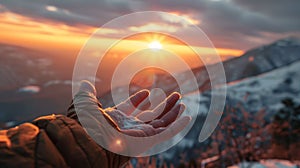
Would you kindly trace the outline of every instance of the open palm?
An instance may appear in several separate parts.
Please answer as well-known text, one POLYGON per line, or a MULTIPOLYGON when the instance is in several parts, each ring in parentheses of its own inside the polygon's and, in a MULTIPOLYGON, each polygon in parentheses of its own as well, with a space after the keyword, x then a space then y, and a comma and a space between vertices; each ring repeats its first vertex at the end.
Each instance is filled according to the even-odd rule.
POLYGON ((116 124, 120 130, 122 132, 128 135, 139 137, 151 136, 159 133, 163 131, 172 123, 178 118, 185 108, 184 104, 177 104, 178 100, 180 99, 180 95, 177 93, 173 93, 162 102, 158 104, 152 104, 152 110, 149 109, 151 104, 149 98, 150 94, 148 90, 143 90, 133 95, 125 101, 112 108, 108 108, 104 110, 116 124))
POLYGON ((123 102, 114 107, 103 109, 100 105, 96 97, 96 91, 93 85, 87 81, 83 81, 80 87, 77 97, 75 95, 74 102, 75 106, 77 106, 77 114, 82 115, 82 121, 88 123, 95 122, 96 124, 87 129, 90 135, 98 134, 97 130, 101 132, 99 139, 103 140, 103 135, 107 139, 105 143, 111 143, 118 137, 109 133, 107 126, 105 127, 103 117, 112 126, 120 132, 133 137, 149 137, 160 134, 162 138, 157 138, 153 139, 148 143, 146 145, 141 143, 126 143, 126 149, 131 148, 139 148, 138 153, 142 153, 154 145, 170 139, 181 131, 190 121, 190 116, 179 117, 185 108, 184 104, 177 103, 180 98, 180 93, 173 93, 159 103, 151 104, 150 101, 150 92, 147 90, 140 91, 133 95, 123 102), (94 114, 98 115, 100 117, 93 117, 94 114), (114 138, 109 139, 110 135, 114 138))

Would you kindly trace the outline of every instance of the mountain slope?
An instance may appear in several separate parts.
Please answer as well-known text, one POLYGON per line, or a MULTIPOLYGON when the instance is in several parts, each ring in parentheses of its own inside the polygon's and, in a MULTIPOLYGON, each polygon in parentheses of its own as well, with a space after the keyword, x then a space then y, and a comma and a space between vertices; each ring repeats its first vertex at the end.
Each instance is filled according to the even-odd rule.
MULTIPOLYGON (((240 80, 269 72, 276 69, 286 66, 296 61, 300 60, 300 39, 292 38, 287 38, 275 42, 271 44, 251 50, 239 57, 228 60, 223 62, 226 78, 227 83, 240 80)), ((217 76, 212 77, 212 79, 209 78, 207 71, 205 67, 199 67, 192 70, 198 83, 198 87, 196 89, 189 84, 190 80, 188 77, 188 72, 183 72, 175 75, 184 88, 188 92, 183 94, 191 93, 198 89, 203 92, 209 90, 211 87, 211 80, 219 81, 217 76)), ((154 83, 152 87, 159 88, 163 89, 167 95, 175 91, 180 91, 177 83, 173 77, 169 75, 161 74, 156 74, 154 83)), ((112 101, 111 95, 110 91, 100 96, 102 101, 106 106, 110 106, 114 105, 112 101)), ((133 84, 130 88, 130 93, 144 88, 133 84)), ((116 89, 119 94, 124 94, 126 88, 120 87, 116 89)), ((209 66, 210 68, 214 73, 219 65, 214 64, 209 66)))
MULTIPOLYGON (((251 50, 239 57, 234 58, 223 62, 227 82, 231 82, 254 76, 259 75, 290 64, 300 59, 300 39, 292 38, 287 38, 275 42, 271 44, 251 50)), ((188 88, 191 92, 197 89, 204 91, 210 89, 210 81, 214 80, 218 81, 218 79, 213 77, 211 80, 209 77, 207 71, 205 67, 200 67, 192 70, 196 78, 199 85, 198 88, 188 88)), ((157 77, 156 86, 164 88, 167 86, 165 90, 169 90, 170 92, 178 90, 177 85, 169 85, 168 81, 170 81, 169 77, 168 77, 162 75, 157 77)), ((184 77, 188 72, 184 72, 179 74, 181 82, 185 83, 190 80, 184 77)), ((214 72, 216 71, 218 65, 209 65, 210 69, 214 72)))
MULTIPOLYGON (((236 82, 229 83, 227 87, 227 91, 226 106, 223 113, 223 117, 233 114, 234 109, 235 122, 240 123, 255 124, 265 123, 259 129, 266 129, 272 121, 274 114, 278 112, 284 105, 280 102, 284 99, 289 98, 300 105, 300 73, 299 69, 300 65, 300 60, 291 64, 261 75, 252 77, 236 82), (249 116, 254 117, 256 120, 251 120, 243 121, 245 113, 249 116)), ((199 157, 193 153, 195 148, 203 152, 210 148, 211 144, 211 139, 199 144, 197 140, 210 105, 211 95, 211 91, 206 91, 201 94, 200 102, 195 97, 198 95, 191 94, 183 97, 183 102, 188 102, 189 106, 186 107, 188 111, 195 109, 199 103, 200 103, 200 111, 195 124, 185 138, 176 146, 162 154, 165 159, 172 160, 178 153, 187 152, 189 153, 187 160, 199 157)), ((228 120, 223 118, 214 132, 225 131, 220 128, 224 125, 232 126, 236 131, 238 129, 226 121, 228 120)), ((267 143, 266 141, 260 142, 259 139, 263 138, 259 131, 253 131, 249 132, 253 135, 257 135, 257 144, 267 143)), ((230 145, 226 144, 226 138, 218 141, 219 144, 223 144, 223 149, 232 149, 230 145)), ((270 146, 266 145, 264 146, 260 146, 258 148, 266 151, 269 150, 270 146)), ((262 135, 266 137, 272 136, 268 132, 262 135)), ((291 154, 293 147, 285 150, 291 154)), ((243 135, 244 132, 237 132, 234 133, 243 135)), ((202 159, 206 159, 205 155, 202 159)), ((212 135, 214 138, 216 135, 212 135)), ((247 141, 243 141, 244 144, 247 141)), ((300 116, 298 120, 300 121, 300 116)))

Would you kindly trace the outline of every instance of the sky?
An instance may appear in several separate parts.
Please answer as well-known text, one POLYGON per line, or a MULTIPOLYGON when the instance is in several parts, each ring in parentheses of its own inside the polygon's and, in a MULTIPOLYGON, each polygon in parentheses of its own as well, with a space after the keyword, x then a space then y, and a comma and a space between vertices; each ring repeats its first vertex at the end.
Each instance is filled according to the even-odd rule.
MULTIPOLYGON (((193 24, 199 27, 208 37, 217 49, 221 56, 238 56, 250 49, 262 45, 267 44, 279 39, 292 36, 300 37, 300 23, 299 19, 300 13, 300 0, 146 0, 57 0, 0 0, 0 42, 47 50, 55 48, 58 51, 78 51, 92 33, 104 24, 117 17, 135 12, 146 11, 161 11, 171 13, 185 18, 193 24)), ((114 38, 114 34, 118 34, 126 32, 133 32, 150 28, 156 28, 158 31, 162 29, 169 32, 170 34, 178 32, 187 26, 176 19, 164 18, 164 22, 159 21, 155 18, 150 16, 135 21, 136 27, 126 23, 118 27, 112 27, 104 30, 102 40, 107 40, 114 38)), ((199 36, 187 33, 186 36, 193 41, 197 41, 199 36)))

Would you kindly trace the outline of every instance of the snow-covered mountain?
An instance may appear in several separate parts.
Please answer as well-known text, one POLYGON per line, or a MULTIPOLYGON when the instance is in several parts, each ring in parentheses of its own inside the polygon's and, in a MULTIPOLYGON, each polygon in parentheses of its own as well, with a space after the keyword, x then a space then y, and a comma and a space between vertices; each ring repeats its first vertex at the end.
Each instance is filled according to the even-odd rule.
MULTIPOLYGON (((270 123, 272 120, 274 115, 283 107, 282 100, 288 98, 292 99, 296 103, 300 104, 300 73, 299 69, 300 65, 300 60, 298 60, 281 67, 273 69, 273 70, 259 75, 246 78, 236 81, 228 83, 227 88, 226 107, 232 108, 241 107, 250 115, 255 116, 259 116, 261 111, 263 111, 265 121, 254 121, 257 122, 263 122, 270 123)), ((186 137, 178 144, 174 147, 163 154, 164 159, 173 159, 179 153, 185 152, 192 153, 195 148, 199 148, 199 146, 207 145, 211 142, 206 141, 200 144, 197 140, 210 105, 211 93, 208 89, 201 94, 200 102, 195 97, 196 95, 191 94, 183 97, 183 100, 189 102, 188 110, 193 110, 200 103, 200 113, 196 122, 186 137)), ((233 111, 225 109, 223 115, 227 115, 233 111)), ((239 113, 235 114, 239 116, 239 113)), ((268 134, 264 136, 269 136, 268 134)), ((191 158, 193 157, 191 153, 191 158)), ((300 55, 299 51, 298 55, 300 55)))
MULTIPOLYGON (((224 70, 226 75, 226 79, 227 83, 262 74, 276 69, 290 64, 296 61, 300 60, 300 39, 294 38, 287 38, 274 42, 274 43, 250 50, 241 56, 223 62, 224 70)), ((210 79, 207 72, 206 67, 200 67, 192 70, 196 78, 199 85, 198 88, 194 88, 190 87, 189 90, 192 91, 198 89, 204 91, 210 89, 210 81, 213 80, 219 81, 213 77, 210 79)), ((170 76, 159 75, 156 79, 156 87, 162 88, 170 92, 178 90, 177 86, 174 82, 170 76)), ((186 83, 190 80, 185 78, 187 71, 179 74, 180 83, 186 83)), ((208 65, 209 68, 214 72, 218 65, 208 65)))
MULTIPOLYGON (((292 64, 261 75, 249 78, 236 82, 228 84, 227 89, 227 93, 226 104, 235 107, 239 105, 244 107, 246 111, 254 115, 261 110, 264 109, 270 120, 279 109, 283 107, 281 100, 288 98, 292 98, 296 102, 300 103, 300 73, 299 69, 300 65, 300 60, 292 64)), ((201 127, 199 125, 195 124, 191 132, 187 137, 187 141, 184 140, 178 145, 184 148, 185 147, 191 147, 197 143, 197 137, 200 131, 201 127)), ((210 106, 211 94, 209 90, 201 94, 200 103, 201 104, 200 115, 202 116, 206 114, 210 106)), ((182 98, 190 101, 197 100, 197 99, 192 98, 197 95, 192 94, 182 98)), ((200 102, 194 101, 193 104, 189 103, 188 109, 192 110, 200 102)))

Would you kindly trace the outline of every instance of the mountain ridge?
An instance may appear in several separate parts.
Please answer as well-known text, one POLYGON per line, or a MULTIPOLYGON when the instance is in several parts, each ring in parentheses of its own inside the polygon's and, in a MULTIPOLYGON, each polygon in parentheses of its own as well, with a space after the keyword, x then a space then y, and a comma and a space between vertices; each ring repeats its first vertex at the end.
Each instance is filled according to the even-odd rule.
MULTIPOLYGON (((289 38, 282 39, 270 44, 247 51, 242 56, 227 60, 222 63, 224 68, 227 83, 235 81, 265 73, 273 70, 290 64, 296 61, 300 60, 300 39, 296 38, 289 37, 289 38)), ((211 86, 210 85, 210 80, 218 80, 215 78, 210 79, 208 75, 206 67, 199 67, 191 70, 197 79, 198 84, 199 84, 198 88, 192 88, 191 91, 198 89, 201 91, 209 90, 211 86)), ((165 86, 164 80, 157 78, 158 86, 165 86)), ((208 65, 209 69, 213 71, 217 68, 218 64, 214 64, 212 65, 208 65)), ((180 75, 183 76, 188 72, 184 72, 180 75)), ((173 88, 174 92, 179 89, 173 88)), ((181 79, 184 81, 188 81, 188 79, 181 79)))
MULTIPOLYGON (((226 79, 226 83, 230 83, 235 81, 239 81, 251 77, 266 73, 271 71, 291 64, 295 62, 300 60, 300 39, 292 37, 288 37, 274 42, 270 44, 255 48, 248 51, 239 57, 233 58, 222 62, 225 71, 226 79)), ((206 67, 202 66, 191 70, 197 80, 198 84, 198 88, 190 87, 186 89, 188 93, 193 92, 197 90, 204 92, 211 89, 211 80, 219 80, 215 78, 210 79, 206 67)), ((155 80, 153 85, 157 88, 160 88, 166 92, 167 95, 173 92, 180 92, 179 86, 172 76, 169 76, 162 74, 156 75, 155 80)), ((184 77, 191 72, 186 71, 181 73, 177 74, 177 78, 182 85, 189 86, 189 79, 184 77)), ((111 96, 109 91, 100 96, 105 105, 109 106, 113 105, 111 96)), ((208 65, 209 69, 214 72, 217 68, 218 70, 219 63, 216 64, 208 65)), ((139 90, 144 88, 133 85, 134 86, 130 91, 131 93, 139 90)), ((120 87, 115 89, 124 90, 120 87)), ((187 94, 186 92, 181 94, 187 94)))

